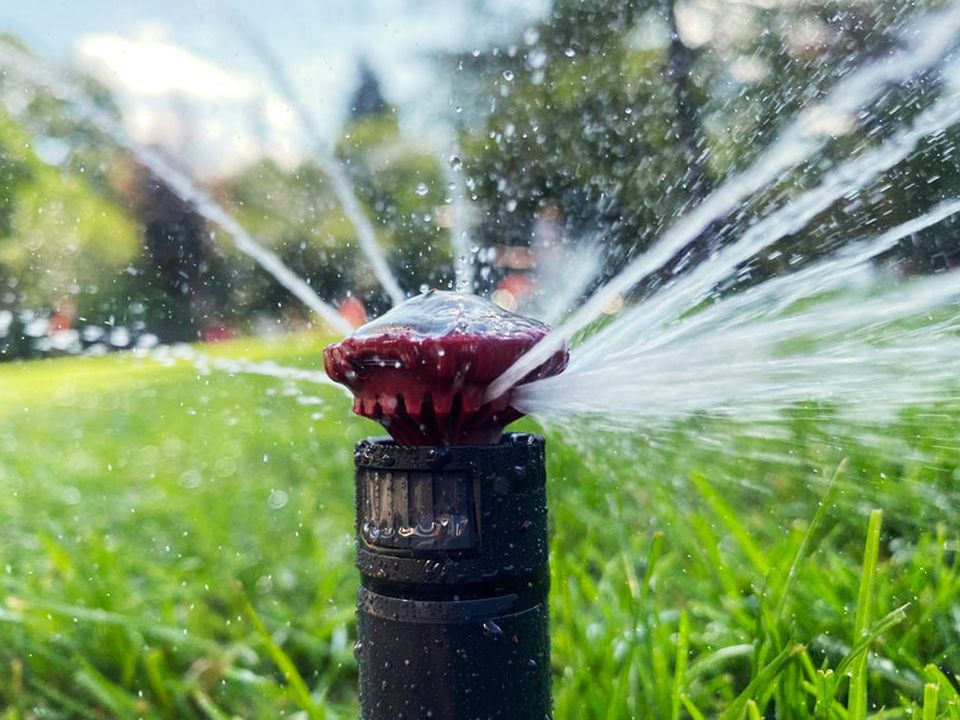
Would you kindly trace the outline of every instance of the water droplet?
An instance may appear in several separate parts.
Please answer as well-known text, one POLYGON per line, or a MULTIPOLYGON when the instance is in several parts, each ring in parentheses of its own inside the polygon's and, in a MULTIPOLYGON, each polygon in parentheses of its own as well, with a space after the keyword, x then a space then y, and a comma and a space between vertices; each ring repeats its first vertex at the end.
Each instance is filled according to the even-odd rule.
POLYGON ((573 58, 576 54, 576 51, 572 48, 568 48, 564 50, 564 55, 569 58, 573 58))
POLYGON ((508 69, 503 71, 502 75, 504 79, 508 82, 512 82, 515 78, 513 71, 508 69))
POLYGON ((492 620, 488 620, 483 623, 483 631, 493 637, 499 637, 503 635, 503 631, 497 623, 492 620))
POLYGON ((275 510, 283 508, 287 505, 289 498, 288 494, 282 490, 273 490, 270 494, 267 501, 270 508, 275 510))
POLYGON ((548 56, 544 50, 537 48, 532 50, 528 53, 526 61, 528 66, 532 69, 537 70, 543 68, 547 62, 548 56))
POLYGON ((417 184, 415 191, 418 196, 423 197, 428 193, 429 189, 426 183, 421 182, 417 184))
POLYGON ((525 30, 523 34, 523 38, 524 42, 528 45, 533 45, 539 40, 540 34, 538 29, 534 27, 530 27, 525 30))
POLYGON ((459 170, 462 166, 462 160, 458 155, 454 155, 449 158, 449 163, 450 167, 454 170, 459 170))

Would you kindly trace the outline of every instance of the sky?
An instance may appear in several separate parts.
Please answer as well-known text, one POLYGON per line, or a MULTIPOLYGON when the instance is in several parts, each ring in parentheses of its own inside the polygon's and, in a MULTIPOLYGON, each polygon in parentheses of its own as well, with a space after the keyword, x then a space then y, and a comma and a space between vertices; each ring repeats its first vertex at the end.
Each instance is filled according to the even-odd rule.
POLYGON ((296 115, 272 81, 243 33, 249 32, 277 56, 295 90, 329 142, 336 138, 358 78, 359 60, 365 59, 380 79, 385 97, 399 107, 402 123, 410 136, 442 144, 451 111, 448 81, 438 74, 435 59, 441 54, 511 42, 548 10, 548 0, 286 0, 274 2, 252 0, 37 0, 33 2, 4 2, 0 8, 0 31, 16 35, 52 65, 93 75, 112 89, 123 110, 127 131, 141 142, 159 144, 199 176, 214 176, 228 173, 265 154, 289 165, 296 163, 309 146, 296 115))

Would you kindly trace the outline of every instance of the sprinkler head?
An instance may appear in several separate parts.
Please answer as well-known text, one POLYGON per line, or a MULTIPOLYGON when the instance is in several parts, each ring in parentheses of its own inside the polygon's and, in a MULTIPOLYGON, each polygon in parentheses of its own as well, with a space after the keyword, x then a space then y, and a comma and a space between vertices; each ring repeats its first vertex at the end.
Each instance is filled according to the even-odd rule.
MULTIPOLYGON (((324 349, 325 370, 332 379, 349 387, 355 396, 354 413, 379 421, 400 445, 474 445, 498 443, 504 427, 524 414, 510 405, 510 392, 488 403, 483 400, 488 385, 550 331, 548 326, 538 321, 510 313, 479 296, 443 291, 431 291, 410 299, 357 330, 353 335, 324 349)), ((569 352, 563 347, 517 384, 560 373, 566 367, 569 352)))

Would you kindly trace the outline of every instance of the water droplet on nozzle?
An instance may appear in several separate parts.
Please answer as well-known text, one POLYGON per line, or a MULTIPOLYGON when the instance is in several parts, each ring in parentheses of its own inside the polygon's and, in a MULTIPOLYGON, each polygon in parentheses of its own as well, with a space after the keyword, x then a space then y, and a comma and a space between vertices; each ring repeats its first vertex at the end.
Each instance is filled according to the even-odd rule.
MULTIPOLYGON (((361 327, 352 336, 325 349, 324 360, 327 373, 334 380, 348 386, 355 395, 354 412, 380 422, 397 442, 407 445, 493 444, 499 441, 503 427, 523 415, 510 405, 509 393, 487 402, 485 396, 488 385, 549 332, 549 327, 533 319, 515 315, 482 298, 454 292, 429 291, 398 306, 381 317, 361 327)), ((565 368, 569 354, 563 347, 530 373, 522 382, 557 374, 565 368)))

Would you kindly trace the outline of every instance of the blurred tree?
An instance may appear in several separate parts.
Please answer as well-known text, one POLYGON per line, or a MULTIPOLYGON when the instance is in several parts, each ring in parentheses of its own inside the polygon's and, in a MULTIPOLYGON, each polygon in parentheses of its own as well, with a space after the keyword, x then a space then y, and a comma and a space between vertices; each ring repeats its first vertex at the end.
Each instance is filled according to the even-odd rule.
MULTIPOLYGON (((350 104, 349 118, 337 146, 337 154, 344 162, 355 189, 374 219, 383 244, 390 249, 388 259, 403 288, 408 292, 419 292, 419 286, 450 287, 452 283, 452 254, 448 228, 451 224, 443 173, 437 157, 426 148, 418 147, 401 134, 396 111, 382 96, 377 79, 368 65, 362 61, 359 70, 359 85, 350 104)), ((386 309, 381 300, 379 309, 386 309)))
POLYGON ((379 82, 366 60, 361 60, 359 67, 359 82, 349 106, 350 119, 355 120, 365 117, 375 117, 390 111, 390 107, 382 95, 379 82))
MULTIPOLYGON (((567 239, 602 236, 610 250, 607 273, 614 272, 703 197, 716 182, 752 162, 785 123, 860 64, 892 51, 911 16, 940 4, 933 0, 916 4, 864 3, 847 0, 795 3, 707 3, 696 0, 555 0, 549 16, 510 43, 455 58, 464 118, 465 170, 482 214, 477 234, 485 244, 530 245, 541 212, 560 213, 567 239), (487 108, 470 102, 470 96, 494 98, 487 108)), ((873 111, 854 118, 831 118, 834 143, 794 173, 788 173, 682 251, 645 288, 696 263, 719 245, 734 239, 755 219, 815 183, 826 167, 876 144, 905 123, 936 96, 936 81, 920 78, 884 94, 873 111)), ((795 266, 798 258, 813 259, 871 227, 878 231, 929 206, 929 192, 913 179, 893 192, 864 191, 855 199, 841 199, 801 234, 787 239, 767 257, 753 262, 753 280, 795 266), (869 224, 857 208, 874 209, 869 224)), ((917 179, 938 163, 918 154, 897 170, 917 179)), ((951 251, 941 242, 927 244, 939 264, 950 262, 951 251)), ((937 184, 940 194, 960 191, 960 178, 937 184)), ((956 164, 949 159, 938 178, 956 177, 956 164)))
POLYGON ((53 307, 64 297, 74 298, 80 314, 95 310, 97 296, 109 288, 117 272, 124 268, 136 257, 139 246, 135 227, 121 209, 95 192, 83 179, 43 162, 33 153, 30 135, 4 113, 0 112, 0 156, 4 179, 0 194, 0 266, 11 291, 0 295, 0 307, 11 309, 53 307))
MULTIPOLYGON (((205 220, 185 201, 146 168, 131 163, 125 180, 116 183, 123 188, 124 201, 141 225, 143 249, 128 273, 133 280, 123 283, 127 307, 142 307, 140 320, 165 341, 182 341, 195 340, 234 324, 236 317, 229 303, 228 273, 222 256, 217 252, 205 220)), ((126 311, 120 311, 123 318, 130 314, 126 311)))
MULTIPOLYGON (((394 108, 383 98, 373 71, 364 63, 360 65, 358 86, 348 106, 348 119, 336 148, 361 203, 373 223, 392 269, 408 292, 416 291, 423 283, 447 288, 451 282, 451 257, 442 173, 437 159, 427 151, 413 146, 401 133, 394 108)), ((380 313, 390 306, 358 245, 354 226, 344 215, 319 163, 308 160, 291 172, 268 160, 263 160, 227 181, 221 187, 242 224, 274 250, 323 297, 338 302, 351 295, 361 299, 369 313, 380 313)), ((246 259, 231 254, 230 263, 235 269, 234 297, 241 312, 263 312, 288 302, 286 292, 255 271, 246 259)))
POLYGON ((23 137, 9 118, 0 112, 0 237, 8 237, 12 232, 17 199, 23 189, 32 179, 33 169, 29 160, 13 143, 23 137))
MULTIPOLYGON (((342 298, 352 289, 364 287, 375 281, 365 273, 363 264, 353 243, 353 228, 339 210, 335 199, 319 169, 311 163, 306 163, 292 171, 285 170, 271 160, 265 159, 247 168, 221 185, 220 192, 226 197, 238 220, 261 241, 277 253, 291 269, 306 280, 322 297, 330 299, 342 298)), ((232 297, 238 315, 271 314, 291 304, 288 294, 248 258, 225 247, 232 275, 232 297)))
POLYGON ((464 138, 465 170, 482 212, 478 235, 485 244, 527 245, 534 235, 538 213, 545 210, 560 217, 563 236, 575 240, 603 238, 614 251, 614 267, 636 250, 642 250, 708 181, 697 169, 702 153, 693 149, 701 142, 697 109, 699 91, 688 74, 678 74, 691 55, 673 56, 673 76, 668 53, 645 34, 644 26, 654 24, 656 32, 669 33, 660 8, 642 3, 606 1, 591 3, 557 0, 547 20, 527 30, 518 44, 457 58, 466 75, 479 75, 488 84, 487 94, 495 98, 478 131, 464 138), (671 83, 681 83, 683 88, 674 92, 671 83))

